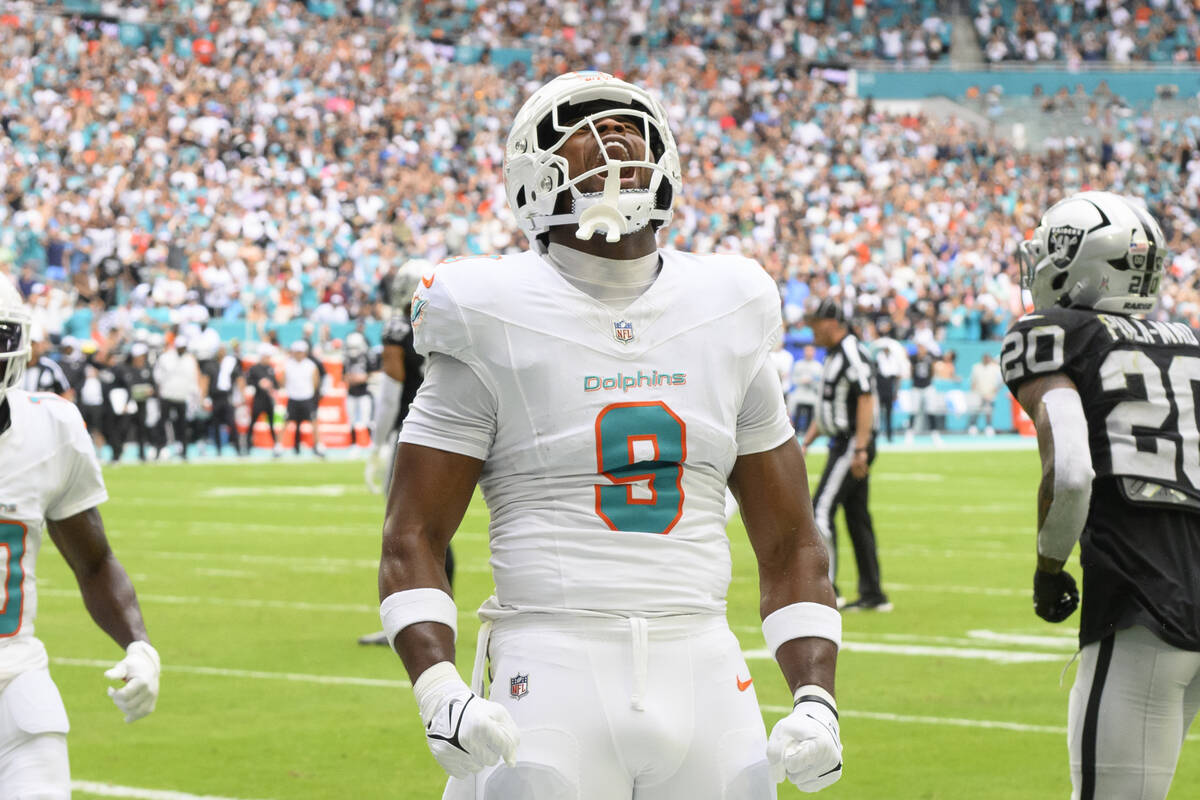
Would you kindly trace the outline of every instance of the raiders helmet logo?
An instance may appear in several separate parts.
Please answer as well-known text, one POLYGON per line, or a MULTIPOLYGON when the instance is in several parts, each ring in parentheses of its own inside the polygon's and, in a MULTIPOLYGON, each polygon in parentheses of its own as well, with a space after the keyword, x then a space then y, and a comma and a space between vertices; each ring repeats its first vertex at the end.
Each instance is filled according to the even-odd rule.
POLYGON ((1065 268, 1072 263, 1078 252, 1084 233, 1082 229, 1067 225, 1051 228, 1047 241, 1050 249, 1050 256, 1054 265, 1060 269, 1065 268))

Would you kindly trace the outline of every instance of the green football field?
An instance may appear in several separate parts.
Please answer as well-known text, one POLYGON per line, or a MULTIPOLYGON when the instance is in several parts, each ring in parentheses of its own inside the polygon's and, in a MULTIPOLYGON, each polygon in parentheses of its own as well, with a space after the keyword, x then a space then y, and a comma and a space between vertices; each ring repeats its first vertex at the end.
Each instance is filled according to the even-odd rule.
MULTIPOLYGON (((376 576, 383 501, 363 488, 361 462, 125 466, 105 471, 112 500, 102 507, 113 547, 135 582, 151 635, 165 665, 158 710, 137 724, 126 725, 105 694, 102 672, 122 654, 88 619, 70 573, 48 542, 39 562, 40 610, 37 622, 71 718, 70 748, 76 795, 185 800, 192 797, 297 799, 439 798, 444 777, 428 752, 403 668, 388 648, 357 646, 357 636, 378 629, 376 576)), ((875 464, 872 499, 884 579, 896 609, 890 614, 847 615, 837 685, 846 763, 844 778, 822 798, 1066 798, 1070 794, 1064 729, 1071 669, 1076 617, 1057 627, 1041 621, 1032 612, 1029 587, 1033 568, 1034 489, 1039 473, 1036 452, 884 452, 875 464)), ((755 562, 739 522, 730 531, 735 556, 729 618, 748 655, 768 728, 791 706, 778 667, 763 657, 758 615, 755 562)), ((477 624, 473 610, 492 590, 487 564, 487 510, 477 497, 457 537, 460 671, 470 672, 477 624)), ((1200 748, 1188 741, 1174 785, 1179 798, 1200 783, 1200 748)), ((841 586, 853 595, 854 567, 843 531, 841 586)), ((815 454, 810 463, 814 482, 824 457, 815 454)), ((801 796, 785 786, 780 797, 801 796)))

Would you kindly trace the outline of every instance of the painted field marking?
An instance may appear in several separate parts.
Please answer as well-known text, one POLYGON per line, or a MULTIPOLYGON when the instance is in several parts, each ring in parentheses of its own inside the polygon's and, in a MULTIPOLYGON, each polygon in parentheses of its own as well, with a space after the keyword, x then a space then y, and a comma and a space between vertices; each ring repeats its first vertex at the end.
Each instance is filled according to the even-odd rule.
MULTIPOLYGON (((362 559, 336 558, 317 556, 280 556, 227 553, 203 553, 156 550, 138 550, 136 556, 145 556, 170 560, 179 560, 195 562, 208 562, 231 561, 246 564, 259 564, 283 566, 295 571, 306 571, 328 573, 339 573, 348 568, 378 570, 379 564, 378 559, 362 559)), ((486 564, 465 564, 456 568, 462 572, 485 574, 490 573, 490 566, 486 564)))
POLYGON ((128 798, 132 800, 241 800, 238 798, 231 798, 212 795, 198 795, 170 790, 160 790, 116 785, 92 781, 73 780, 71 784, 72 790, 98 796, 122 798, 128 798))
MULTIPOLYGON (((839 716, 903 723, 1004 730, 1027 733, 1038 733, 1066 735, 1066 727, 1027 724, 1005 721, 895 714, 883 712, 844 710, 839 709, 839 716)), ((774 713, 787 714, 793 710, 790 706, 763 705, 761 710, 774 713)))
MULTIPOLYGON (((196 666, 165 664, 162 671, 211 676, 313 683, 327 685, 347 685, 380 688, 402 689, 411 688, 411 683, 406 680, 380 679, 371 678, 262 671, 196 666)), ((110 668, 115 662, 108 660, 51 657, 52 665, 110 668)))
POLYGON ((245 578, 253 578, 257 577, 259 573, 247 570, 237 570, 206 568, 198 567, 193 570, 198 575, 209 577, 220 577, 240 579, 245 578))
MULTIPOLYGON (((328 685, 348 685, 395 689, 411 688, 409 681, 291 673, 282 673, 193 666, 165 665, 164 671, 223 677, 232 677, 314 683, 328 685)), ((890 713, 839 709, 839 714, 844 717, 903 723, 948 726, 1065 735, 1065 727, 1037 725, 1003 721, 894 714, 890 713)), ((54 657, 50 661, 56 665, 107 668, 113 664, 111 660, 82 659, 54 657)), ((155 800, 191 800, 192 795, 108 795, 155 800)), ((792 711, 791 706, 763 705, 762 710, 769 713, 786 714, 792 711)), ((234 798, 197 798, 197 800, 237 800, 234 798)), ((1200 740, 1200 733, 1187 736, 1188 741, 1200 740)), ((744 655, 750 659, 756 651, 747 651, 744 655)), ((770 655, 760 650, 768 660, 770 655)))
MULTIPOLYGON (((889 654, 893 655, 981 660, 1004 664, 1055 662, 1063 660, 1063 654, 1052 653, 941 646, 896 644, 856 641, 843 641, 840 651, 889 654)), ((775 660, 768 649, 746 650, 743 654, 746 659, 775 660)))
MULTIPOLYGON (((266 600, 254 598, 199 597, 138 593, 139 600, 145 603, 155 603, 194 606, 199 605, 286 610, 333 612, 341 613, 378 613, 378 606, 370 604, 315 603, 303 601, 266 600)), ((78 597, 80 592, 62 589, 42 591, 43 596, 64 597, 78 597)))
POLYGON ((985 630, 969 630, 966 635, 971 639, 1007 644, 1037 647, 1052 647, 1065 648, 1073 652, 1078 648, 1078 637, 1074 635, 1066 636, 1037 635, 1008 633, 985 630))
POLYGON ((889 582, 886 589, 902 592, 925 593, 944 593, 989 596, 1018 597, 1031 597, 1031 591, 1027 589, 991 587, 944 585, 930 585, 894 584, 889 582))
POLYGON ((874 480, 913 482, 943 482, 947 479, 943 474, 920 473, 900 473, 878 472, 871 475, 874 480))
MULTIPOLYGON (((267 523, 245 523, 238 521, 212 521, 187 523, 143 522, 132 525, 110 524, 109 538, 118 538, 128 535, 146 535, 148 531, 178 533, 208 538, 225 533, 229 535, 241 536, 246 533, 270 533, 276 536, 305 536, 367 538, 377 540, 381 539, 382 517, 382 508, 378 520, 360 525, 327 525, 320 523, 305 526, 267 523), (135 529, 137 534, 127 534, 124 529, 135 529)), ((488 533, 479 531, 461 530, 455 533, 454 541, 488 541, 488 533)))
MULTIPOLYGON (((226 598, 211 596, 182 596, 147 593, 139 593, 137 598, 144 603, 157 603, 174 605, 197 606, 209 605, 248 608, 264 608, 276 610, 314 611, 340 613, 378 613, 379 607, 373 604, 327 603, 316 603, 304 601, 267 600, 255 598, 226 598)), ((39 593, 45 597, 79 598, 78 590, 58 589, 40 589, 39 593)), ((478 619, 475 609, 459 609, 459 617, 465 619, 478 619)))
MULTIPOLYGON (((350 487, 336 484, 328 485, 298 486, 237 486, 213 487, 201 492, 196 496, 209 498, 246 497, 303 496, 342 497, 351 491, 350 487)), ((355 489, 356 495, 360 491, 355 489)))

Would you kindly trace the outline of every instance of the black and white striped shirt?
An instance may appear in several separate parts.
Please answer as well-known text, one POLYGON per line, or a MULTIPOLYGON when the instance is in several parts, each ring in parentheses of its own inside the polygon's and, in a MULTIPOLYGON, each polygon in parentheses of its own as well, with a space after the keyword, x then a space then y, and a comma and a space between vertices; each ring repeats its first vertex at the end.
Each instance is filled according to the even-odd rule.
POLYGON ((867 349, 852 333, 848 333, 839 343, 828 350, 823 366, 819 405, 817 412, 817 424, 821 433, 833 437, 852 435, 856 430, 858 398, 865 394, 870 395, 875 393, 875 382, 870 355, 867 349))
POLYGON ((22 388, 29 392, 47 392, 62 395, 72 388, 63 370, 57 362, 46 356, 42 356, 34 363, 28 365, 22 379, 23 383, 22 388))

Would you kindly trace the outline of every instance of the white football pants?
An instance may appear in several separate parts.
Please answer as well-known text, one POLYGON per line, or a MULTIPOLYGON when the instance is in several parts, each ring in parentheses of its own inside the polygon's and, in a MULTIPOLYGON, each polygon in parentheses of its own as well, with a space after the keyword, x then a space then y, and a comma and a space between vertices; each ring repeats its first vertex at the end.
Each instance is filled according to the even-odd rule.
POLYGON ((1144 627, 1134 626, 1083 648, 1069 703, 1068 745, 1073 788, 1072 800, 1161 800, 1167 796, 1184 738, 1200 706, 1200 653, 1182 650, 1165 643, 1144 627))
POLYGON ((10 681, 0 694, 0 800, 69 800, 71 794, 66 735, 69 729, 66 713, 59 691, 45 668, 23 673, 10 681))
POLYGON ((662 619, 589 617, 525 614, 495 623, 490 644, 492 686, 489 698, 508 709, 522 732, 515 768, 499 763, 468 780, 450 779, 443 800, 774 800, 777 793, 766 762, 766 732, 747 665, 724 617, 687 615, 662 619))

